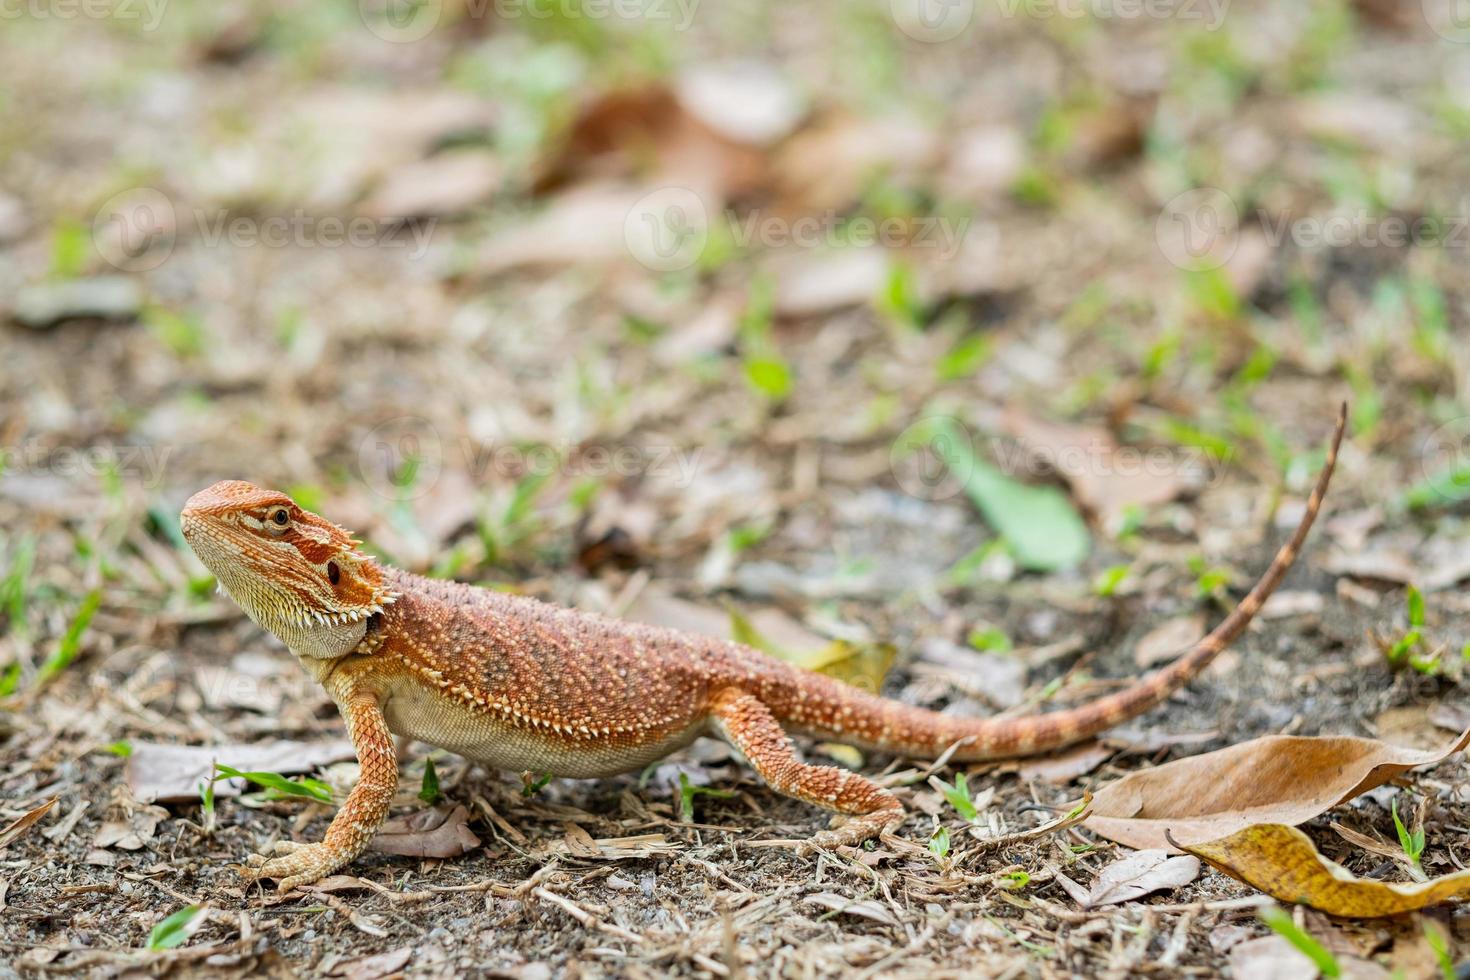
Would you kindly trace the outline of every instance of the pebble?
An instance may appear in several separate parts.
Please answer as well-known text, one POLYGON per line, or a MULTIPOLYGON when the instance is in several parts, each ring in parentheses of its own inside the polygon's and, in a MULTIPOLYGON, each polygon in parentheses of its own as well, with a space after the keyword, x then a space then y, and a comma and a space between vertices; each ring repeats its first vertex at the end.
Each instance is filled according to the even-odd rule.
POLYGON ((142 287, 134 280, 124 276, 102 276, 93 278, 50 283, 38 283, 22 287, 15 295, 12 315, 17 322, 38 329, 46 328, 67 320, 83 318, 123 321, 136 319, 144 302, 142 287))

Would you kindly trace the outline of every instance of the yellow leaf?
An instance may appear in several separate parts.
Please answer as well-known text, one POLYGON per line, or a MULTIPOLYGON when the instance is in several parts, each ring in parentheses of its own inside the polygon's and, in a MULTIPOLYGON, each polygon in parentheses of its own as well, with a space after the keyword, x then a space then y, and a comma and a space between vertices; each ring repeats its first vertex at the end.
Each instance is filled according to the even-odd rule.
POLYGON ((823 646, 800 650, 787 649, 774 643, 759 630, 751 620, 731 605, 728 609, 733 640, 805 669, 825 674, 870 693, 879 693, 883 679, 893 662, 897 650, 890 644, 855 644, 836 639, 823 646))
POLYGON ((1295 828, 1278 824, 1258 824, 1215 841, 1178 845, 1221 871, 1255 887, 1278 900, 1307 905, 1332 915, 1355 918, 1375 918, 1416 910, 1470 893, 1470 871, 1462 871, 1421 883, 1389 883, 1356 878, 1339 865, 1323 857, 1305 834, 1295 828))

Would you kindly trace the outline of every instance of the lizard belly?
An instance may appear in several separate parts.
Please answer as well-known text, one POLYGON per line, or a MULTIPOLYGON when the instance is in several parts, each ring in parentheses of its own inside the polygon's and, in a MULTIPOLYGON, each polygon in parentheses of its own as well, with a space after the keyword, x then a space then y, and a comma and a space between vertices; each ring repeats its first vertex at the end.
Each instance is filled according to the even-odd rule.
POLYGON ((670 735, 646 741, 625 735, 594 735, 578 739, 549 730, 515 723, 499 715, 476 709, 417 684, 405 684, 393 691, 382 706, 390 732, 450 750, 476 763, 513 772, 527 771, 576 778, 595 778, 636 771, 691 743, 704 732, 702 724, 694 724, 670 735))

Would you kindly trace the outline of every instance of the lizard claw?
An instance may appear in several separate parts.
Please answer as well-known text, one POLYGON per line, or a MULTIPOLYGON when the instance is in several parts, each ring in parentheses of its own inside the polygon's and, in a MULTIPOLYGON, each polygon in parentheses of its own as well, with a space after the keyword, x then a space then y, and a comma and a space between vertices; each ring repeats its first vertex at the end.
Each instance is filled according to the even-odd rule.
POLYGON ((891 811, 877 814, 854 816, 838 827, 818 832, 806 839, 785 839, 750 842, 744 846, 777 847, 789 849, 799 856, 807 857, 822 851, 831 851, 844 846, 858 846, 871 839, 880 838, 892 831, 899 821, 891 811))
POLYGON ((303 843, 281 840, 273 848, 277 856, 270 857, 260 854, 254 854, 247 858, 247 876, 254 880, 273 878, 279 879, 278 890, 285 893, 298 886, 312 883, 329 874, 345 862, 341 855, 324 843, 303 843))
POLYGON ((252 868, 262 866, 277 856, 288 855, 311 846, 306 843, 283 839, 275 842, 263 853, 252 854, 247 859, 247 864, 252 868))
POLYGON ((288 840, 278 840, 268 847, 262 852, 249 855, 246 860, 247 867, 251 869, 259 869, 281 856, 291 854, 311 846, 305 843, 288 840))

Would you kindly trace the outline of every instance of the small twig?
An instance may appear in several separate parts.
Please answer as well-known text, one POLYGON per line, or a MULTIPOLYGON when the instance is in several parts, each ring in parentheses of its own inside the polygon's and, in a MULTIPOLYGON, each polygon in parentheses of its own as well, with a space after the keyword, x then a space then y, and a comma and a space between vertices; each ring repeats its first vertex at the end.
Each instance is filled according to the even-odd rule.
POLYGON ((561 909, 586 927, 600 930, 614 936, 636 944, 644 943, 643 937, 613 924, 604 922, 563 896, 556 895, 545 888, 538 886, 531 891, 534 896, 561 909))
POLYGON ((1187 950, 1189 939, 1189 930, 1195 918, 1195 914, 1192 910, 1186 912, 1181 915, 1173 931, 1163 954, 1157 962, 1159 966, 1170 967, 1176 967, 1179 960, 1187 950))
POLYGON ((966 736, 953 743, 924 770, 919 771, 907 770, 874 781, 883 787, 909 785, 925 781, 931 776, 947 766, 948 762, 960 748, 975 741, 975 736, 966 736))

